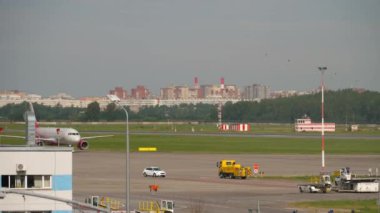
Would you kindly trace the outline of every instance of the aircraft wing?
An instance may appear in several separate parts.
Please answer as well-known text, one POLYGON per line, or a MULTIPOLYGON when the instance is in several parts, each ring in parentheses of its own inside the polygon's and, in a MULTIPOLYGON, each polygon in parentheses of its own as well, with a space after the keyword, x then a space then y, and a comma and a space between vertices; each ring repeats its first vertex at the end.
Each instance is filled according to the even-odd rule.
POLYGON ((107 137, 111 137, 114 135, 101 135, 99 136, 95 136, 81 137, 81 139, 91 139, 96 138, 107 137))

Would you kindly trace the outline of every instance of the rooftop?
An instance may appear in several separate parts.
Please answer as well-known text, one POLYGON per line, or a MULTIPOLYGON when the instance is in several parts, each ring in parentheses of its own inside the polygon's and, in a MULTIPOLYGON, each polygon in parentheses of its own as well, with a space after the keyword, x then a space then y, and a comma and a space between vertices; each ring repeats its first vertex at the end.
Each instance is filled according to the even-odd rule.
POLYGON ((12 145, 6 145, 2 144, 1 146, 0 144, 0 152, 13 152, 17 151, 28 152, 73 152, 74 149, 71 147, 63 147, 45 146, 30 146, 22 145, 18 146, 12 145))

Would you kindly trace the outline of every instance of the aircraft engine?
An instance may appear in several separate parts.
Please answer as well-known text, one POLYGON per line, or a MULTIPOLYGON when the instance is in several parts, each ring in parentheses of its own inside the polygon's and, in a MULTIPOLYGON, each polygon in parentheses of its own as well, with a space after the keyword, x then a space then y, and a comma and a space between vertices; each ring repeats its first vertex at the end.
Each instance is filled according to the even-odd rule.
POLYGON ((87 141, 83 140, 79 140, 81 141, 78 143, 78 148, 82 150, 84 150, 88 149, 89 145, 87 141))

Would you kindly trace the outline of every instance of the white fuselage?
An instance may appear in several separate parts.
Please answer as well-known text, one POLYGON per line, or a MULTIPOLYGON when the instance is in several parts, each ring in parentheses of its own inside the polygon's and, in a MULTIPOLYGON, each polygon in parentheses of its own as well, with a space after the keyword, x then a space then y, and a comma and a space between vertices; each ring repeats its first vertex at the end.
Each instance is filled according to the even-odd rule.
POLYGON ((77 130, 76 130, 72 128, 63 128, 43 127, 37 127, 36 130, 36 139, 44 141, 44 142, 53 143, 57 145, 66 145, 75 146, 80 142, 81 138, 81 137, 77 130))

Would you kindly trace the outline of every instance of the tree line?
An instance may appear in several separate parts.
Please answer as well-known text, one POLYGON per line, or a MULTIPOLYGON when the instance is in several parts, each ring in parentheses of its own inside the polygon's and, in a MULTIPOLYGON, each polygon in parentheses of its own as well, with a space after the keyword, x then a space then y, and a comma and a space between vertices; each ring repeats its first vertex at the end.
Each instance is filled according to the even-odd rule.
MULTIPOLYGON (((284 123, 292 123, 298 118, 305 116, 309 116, 313 121, 321 121, 321 93, 309 95, 297 96, 283 98, 262 100, 261 102, 253 102, 243 101, 235 103, 228 102, 222 108, 222 116, 223 122, 250 122, 265 123, 269 122, 284 123)), ((380 124, 380 93, 371 91, 357 92, 349 89, 336 91, 327 91, 325 94, 325 122, 348 123, 365 123, 380 124)), ((161 106, 143 107, 137 112, 133 112, 127 108, 130 121, 187 121, 210 122, 217 122, 218 106, 207 104, 181 104, 176 106, 161 106)), ((53 107, 34 103, 34 107, 37 119, 41 121, 123 121, 125 118, 125 112, 113 103, 108 104, 105 110, 101 110, 98 102, 92 102, 86 108, 64 107, 57 105, 53 107)), ((0 120, 7 121, 23 121, 23 115, 25 111, 29 110, 29 104, 25 102, 20 104, 8 104, 0 108, 0 120)))
MULTIPOLYGON (((300 118, 306 115, 316 122, 321 120, 321 93, 310 95, 296 96, 285 98, 272 99, 264 100, 259 103, 253 102, 239 102, 235 104, 227 103, 224 107, 224 120, 232 121, 253 122, 264 123, 269 122, 292 123, 295 119, 300 118)), ((357 92, 350 89, 336 91, 327 91, 324 95, 324 118, 326 122, 345 123, 361 123, 380 124, 380 93, 371 91, 357 92)))

